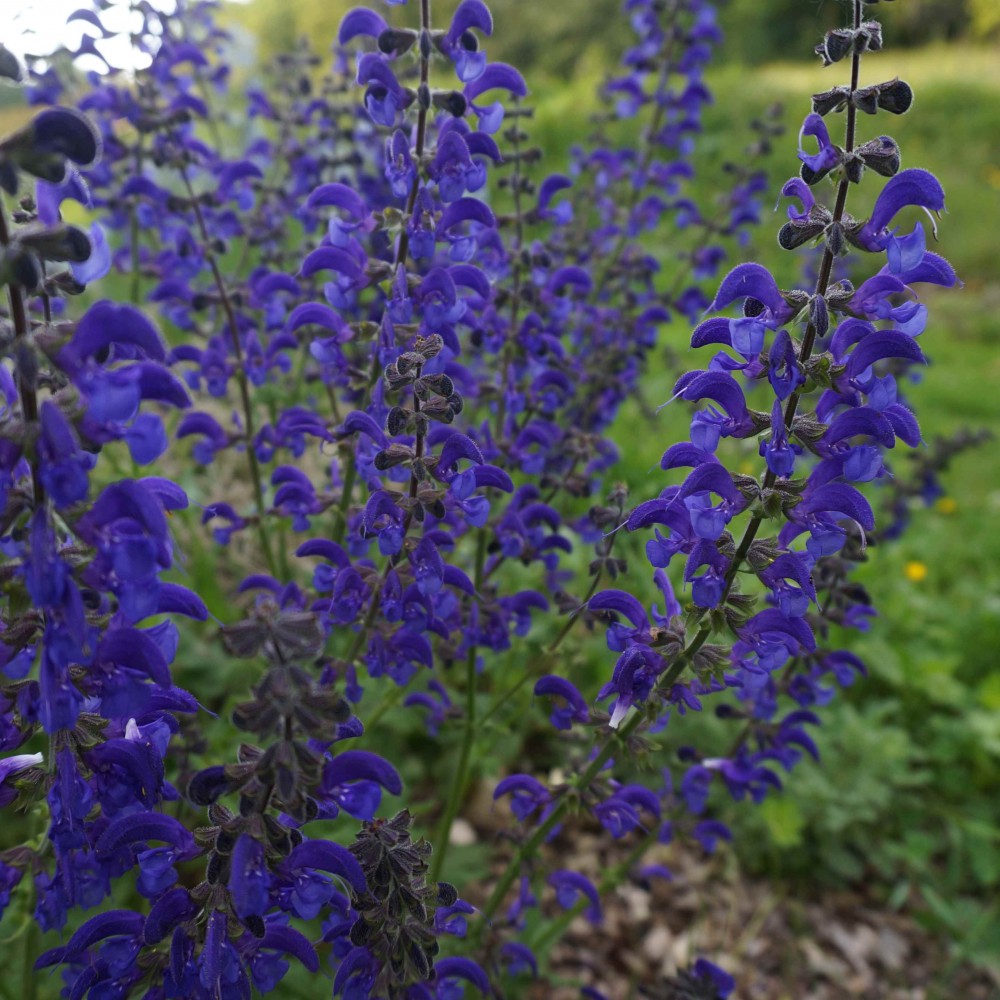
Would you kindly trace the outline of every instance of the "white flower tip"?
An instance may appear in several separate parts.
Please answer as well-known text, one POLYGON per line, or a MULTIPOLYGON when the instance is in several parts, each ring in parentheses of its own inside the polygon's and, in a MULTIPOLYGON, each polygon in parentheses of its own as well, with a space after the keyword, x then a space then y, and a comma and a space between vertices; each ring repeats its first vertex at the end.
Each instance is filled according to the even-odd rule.
POLYGON ((609 724, 610 728, 617 729, 620 725, 622 721, 628 713, 630 705, 626 704, 620 699, 618 699, 610 719, 609 724))

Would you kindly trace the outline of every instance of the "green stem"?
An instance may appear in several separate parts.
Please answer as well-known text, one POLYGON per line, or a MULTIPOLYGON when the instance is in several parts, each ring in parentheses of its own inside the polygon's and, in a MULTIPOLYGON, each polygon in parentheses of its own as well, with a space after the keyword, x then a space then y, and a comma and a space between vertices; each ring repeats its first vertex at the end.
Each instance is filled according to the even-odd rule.
POLYGON ((338 543, 342 543, 346 533, 348 515, 357 473, 356 458, 352 449, 348 455, 338 508, 339 514, 338 521, 333 530, 333 540, 338 543))
POLYGON ((38 975, 34 968, 34 963, 40 953, 38 938, 39 930, 37 923, 32 916, 28 930, 24 937, 22 960, 22 972, 21 995, 22 1000, 36 1000, 38 975))
MULTIPOLYGON (((138 306, 141 301, 140 229, 137 206, 133 199, 130 209, 130 250, 131 264, 130 287, 130 300, 132 304, 138 306)), ((142 176, 144 153, 141 134, 136 147, 135 160, 135 176, 142 176)))
MULTIPOLYGON (((446 805, 435 835, 434 846, 435 850, 432 860, 430 872, 431 882, 439 879, 448 851, 452 826, 457 815, 468 780, 470 764, 476 729, 476 714, 477 674, 476 670, 477 648, 473 643, 468 650, 466 662, 466 705, 463 734, 458 764, 454 774, 446 805)), ((486 529, 479 529, 475 571, 475 588, 478 592, 482 584, 486 552, 487 534, 486 529)))
POLYGON ((466 708, 462 742, 457 766, 454 772, 445 809, 436 831, 430 874, 431 881, 438 880, 448 852, 451 830, 459 809, 468 778, 469 767, 475 734, 476 661, 477 655, 477 648, 473 645, 469 650, 466 661, 466 708))
POLYGON ((393 708, 397 705, 407 689, 407 686, 395 686, 384 696, 370 716, 366 716, 365 721, 365 725, 366 733, 370 733, 382 718, 393 708))
POLYGON ((226 316, 234 351, 238 365, 236 374, 242 405, 245 429, 247 459, 254 492, 257 514, 257 529, 262 551, 271 576, 278 576, 278 567, 265 521, 267 514, 261 470, 253 444, 255 433, 255 422, 239 329, 234 309, 214 252, 211 246, 211 240, 200 204, 192 186, 186 169, 182 165, 179 170, 203 240, 203 251, 208 262, 226 316))

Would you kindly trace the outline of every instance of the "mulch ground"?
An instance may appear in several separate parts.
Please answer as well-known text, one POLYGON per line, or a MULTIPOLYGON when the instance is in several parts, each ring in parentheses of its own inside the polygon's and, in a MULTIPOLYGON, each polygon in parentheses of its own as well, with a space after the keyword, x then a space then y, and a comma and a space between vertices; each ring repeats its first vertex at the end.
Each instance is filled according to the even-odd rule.
MULTIPOLYGON (((648 887, 628 883, 605 898, 602 925, 595 927, 579 916, 552 951, 548 984, 528 989, 524 1000, 579 1000, 581 985, 598 989, 610 1000, 631 1000, 649 995, 659 1000, 672 1000, 664 984, 700 956, 716 962, 736 977, 737 988, 731 1000, 1000 1000, 1000 974, 958 963, 949 953, 948 943, 929 933, 909 915, 888 909, 859 891, 828 892, 777 885, 743 875, 730 851, 707 857, 677 843, 648 853, 643 863, 661 862, 671 870, 673 880, 655 879, 648 887)), ((597 882, 608 859, 606 835, 575 830, 551 845, 558 855, 558 867, 582 871, 597 882)), ((463 823, 468 838, 487 842, 496 833, 497 814, 472 808, 474 827, 463 823)), ((543 912, 554 917, 561 913, 548 891, 542 900, 543 912)))
MULTIPOLYGON (((702 860, 673 850, 669 856, 673 882, 657 881, 649 890, 630 885, 619 890, 605 907, 604 926, 597 930, 580 918, 553 953, 553 972, 597 987, 611 1000, 627 1000, 637 995, 639 984, 655 986, 701 956, 714 960, 737 978, 736 1000, 999 1000, 1000 982, 986 972, 952 962, 946 946, 905 915, 879 908, 857 894, 841 892, 806 898, 778 891, 770 884, 747 879, 721 859, 702 860)), ((549 1000, 579 996, 575 989, 539 992, 549 1000)))

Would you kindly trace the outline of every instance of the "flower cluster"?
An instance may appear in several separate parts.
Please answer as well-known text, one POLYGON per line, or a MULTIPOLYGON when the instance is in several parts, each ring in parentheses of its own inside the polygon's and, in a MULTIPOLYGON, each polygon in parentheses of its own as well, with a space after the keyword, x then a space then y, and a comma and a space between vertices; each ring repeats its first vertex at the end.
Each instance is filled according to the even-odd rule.
MULTIPOLYGON (((241 997, 278 990, 289 971, 330 969, 335 997, 449 1000, 469 988, 487 996, 544 974, 545 948, 576 913, 600 924, 602 895, 624 878, 670 877, 660 863, 635 869, 645 850, 684 834, 708 852, 732 834, 710 811, 712 785, 759 802, 812 744, 818 709, 865 668, 847 649, 826 648, 833 626, 865 628, 875 609, 851 574, 876 526, 860 484, 887 478, 887 449, 921 438, 896 376, 925 359, 916 341, 928 318, 911 285, 957 283, 949 264, 927 249, 922 225, 901 237, 892 220, 907 205, 942 211, 943 191, 926 170, 903 170, 892 138, 857 141, 858 111, 905 113, 913 94, 901 81, 858 88, 861 54, 882 49, 882 31, 855 0, 852 28, 829 34, 819 50, 827 65, 851 57, 853 84, 818 95, 804 124, 781 247, 821 246, 815 287, 783 291, 762 264, 739 263, 707 297, 727 257, 748 243, 768 181, 754 161, 780 132, 774 112, 751 124, 755 136, 711 206, 691 195, 709 92, 703 76, 721 37, 710 0, 625 0, 636 39, 601 89, 593 136, 573 151, 568 172, 537 177, 527 85, 516 68, 488 58, 494 18, 483 0, 461 0, 447 24, 434 24, 429 0, 394 16, 358 7, 343 17, 329 67, 307 53, 279 57, 264 83, 235 94, 213 0, 185 0, 169 15, 143 5, 128 37, 142 70, 78 78, 71 61, 112 35, 104 2, 72 15, 86 29, 76 49, 27 70, 0 47, 0 72, 48 107, 0 143, 0 188, 17 207, 0 212, 0 280, 9 298, 0 328, 0 500, 5 598, 0 635, 0 741, 0 785, 0 804, 25 814, 23 843, 0 852, 0 911, 18 901, 53 941, 34 964, 60 971, 65 997, 241 997), (545 744, 565 748, 572 780, 550 783, 503 760, 494 798, 511 798, 513 855, 464 898, 442 877, 477 762, 477 736, 529 691, 551 715, 545 744), (703 405, 660 464, 679 481, 637 506, 614 480, 613 420, 640 385, 665 329, 738 304, 740 314, 697 323, 691 346, 721 348, 703 369, 679 375, 673 400, 703 405), (728 752, 685 747, 677 763, 657 758, 654 784, 634 765, 669 723, 714 697, 740 730, 728 752), (432 770, 439 794, 386 820, 382 796, 401 796, 409 762, 391 757, 387 711, 451 761, 432 770), (195 635, 247 679, 218 704, 227 739, 205 739, 200 691, 180 688, 195 635), (610 877, 535 862, 573 823, 591 823, 630 849, 610 877), (586 697, 561 666, 562 643, 576 626, 605 630, 616 661, 605 686, 586 697), (629 589, 626 535, 643 530, 658 604, 629 589), (847 214, 848 192, 871 171, 890 178, 866 220, 847 214), (75 309, 71 299, 114 269, 131 299, 75 309), (885 262, 861 284, 834 279, 834 265, 852 247, 885 262), (192 591, 169 576, 207 552, 220 578, 192 591), (729 472, 732 440, 763 460, 759 477, 729 472), (550 902, 563 911, 532 936, 526 912, 550 902), (89 232, 62 221, 71 200, 95 218, 89 232), (846 142, 834 144, 826 117, 846 110, 846 142), (553 621, 543 653, 524 653, 553 621), (833 208, 813 192, 833 181, 833 208)), ((655 988, 672 996, 727 997, 735 983, 705 959, 655 988)))

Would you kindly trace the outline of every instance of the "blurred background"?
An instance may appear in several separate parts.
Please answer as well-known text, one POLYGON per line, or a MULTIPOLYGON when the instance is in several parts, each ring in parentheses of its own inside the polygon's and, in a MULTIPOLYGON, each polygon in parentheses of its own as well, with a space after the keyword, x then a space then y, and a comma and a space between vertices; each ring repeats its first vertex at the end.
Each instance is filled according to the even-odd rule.
MULTIPOLYGON (((490 49, 497 57, 516 65, 527 74, 573 77, 582 59, 586 65, 616 59, 629 35, 628 20, 620 16, 619 0, 561 0, 557 3, 540 3, 529 0, 497 0, 491 6, 500 27, 490 49)), ((723 57, 755 65, 781 59, 800 60, 804 39, 816 37, 844 20, 844 0, 734 0, 722 6, 721 18, 728 40, 723 57)), ((892 42, 909 46, 956 38, 988 38, 1000 29, 1000 5, 994 0, 906 0, 869 8, 893 26, 892 42)), ((343 12, 357 4, 347 0, 251 0, 244 8, 230 7, 230 15, 257 38, 264 54, 285 50, 303 36, 316 46, 333 37, 343 12)), ((434 8, 451 10, 456 0, 437 0, 434 8)))
MULTIPOLYGON (((824 710, 820 765, 806 761, 788 778, 785 794, 770 797, 758 811, 730 806, 740 877, 764 876, 776 896, 850 890, 882 909, 907 912, 940 943, 941 955, 922 996, 957 997, 950 974, 965 961, 1000 974, 1000 468, 995 442, 961 454, 945 478, 945 492, 914 512, 912 528, 899 543, 873 549, 863 576, 882 615, 854 645, 871 673, 824 710)), ((939 175, 949 199, 937 249, 954 263, 965 289, 927 296, 931 320, 920 344, 934 364, 907 392, 924 424, 926 442, 966 429, 1000 429, 1000 0, 901 0, 869 7, 884 24, 887 51, 864 60, 862 84, 902 76, 916 91, 915 108, 902 119, 862 119, 862 140, 885 128, 900 142, 905 166, 923 166, 939 175)), ((699 154, 708 166, 695 183, 695 200, 710 204, 722 158, 737 156, 749 137, 735 128, 780 102, 786 132, 764 159, 771 180, 765 208, 775 203, 782 183, 796 171, 796 137, 812 93, 844 82, 843 66, 824 70, 811 52, 825 30, 843 22, 850 6, 841 0, 733 0, 720 8, 726 42, 706 82, 715 95, 699 154)), ((511 62, 525 74, 537 110, 532 139, 546 151, 549 170, 565 164, 570 146, 585 137, 598 106, 597 87, 630 37, 618 0, 492 0, 497 33, 487 46, 491 58, 511 62)), ((325 54, 347 7, 345 0, 254 0, 222 4, 222 20, 234 36, 237 72, 249 80, 270 56, 305 45, 325 54)), ((639 500, 657 493, 658 462, 665 447, 684 433, 685 417, 670 407, 653 420, 649 407, 668 399, 676 364, 651 369, 642 396, 621 418, 622 476, 639 500)), ((53 37, 44 34, 77 6, 72 0, 3 0, 15 34, 2 38, 14 51, 43 53, 53 37)), ((797 280, 795 261, 779 252, 774 240, 781 219, 767 216, 750 249, 788 287, 797 280)), ((572 652, 581 673, 603 676, 608 660, 602 646, 581 636, 572 652)), ((0 133, 22 116, 15 91, 0 91, 0 133)), ((664 331, 664 349, 685 360, 687 329, 678 323, 664 331)), ((690 716, 684 720, 685 740, 699 744, 698 728, 714 721, 690 716)), ((436 19, 451 11, 456 0, 435 0, 436 19)))
MULTIPOLYGON (((511 62, 533 77, 573 78, 583 65, 593 67, 616 59, 629 36, 628 20, 619 14, 619 0, 565 0, 548 4, 524 0, 497 0, 491 5, 500 28, 490 47, 496 58, 511 62)), ((844 20, 845 0, 722 0, 719 16, 727 37, 722 59, 754 65, 783 60, 800 61, 804 40, 820 34, 844 20)), ((257 58, 265 59, 299 45, 304 38, 315 51, 325 51, 345 11, 358 4, 348 0, 222 0, 222 20, 257 58)), ((994 0, 913 0, 876 4, 869 7, 870 16, 878 16, 890 27, 893 46, 915 47, 943 41, 985 42, 1000 36, 1000 5, 994 0)), ((5 44, 16 51, 41 53, 50 49, 64 19, 80 5, 76 0, 5 0, 5 44)), ((458 0, 434 0, 438 16, 451 13, 458 0)), ((153 7, 170 10, 173 0, 153 0, 153 7)))

